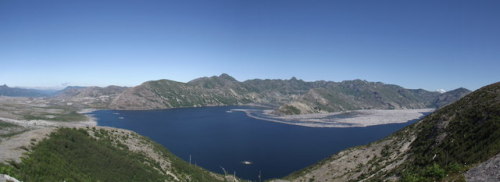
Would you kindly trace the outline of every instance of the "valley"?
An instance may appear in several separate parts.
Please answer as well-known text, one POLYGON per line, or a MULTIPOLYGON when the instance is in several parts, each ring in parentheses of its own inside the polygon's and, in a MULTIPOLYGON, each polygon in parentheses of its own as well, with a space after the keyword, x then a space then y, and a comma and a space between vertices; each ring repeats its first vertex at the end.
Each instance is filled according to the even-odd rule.
MULTIPOLYGON (((450 108, 463 108, 455 105, 468 103, 487 110, 496 107, 498 83, 482 89, 480 93, 486 93, 491 102, 472 102, 483 98, 463 88, 442 93, 410 89, 378 82, 354 81, 332 82, 307 82, 294 78, 287 80, 248 80, 241 83, 228 75, 224 74, 219 76, 205 77, 185 83, 166 80, 150 81, 135 87, 70 87, 50 96, 38 97, 0 96, 0 151, 7 155, 1 157, 4 163, 0 170, 26 180, 39 173, 26 171, 15 163, 23 164, 28 151, 36 151, 40 141, 49 141, 53 134, 63 130, 58 128, 73 128, 91 133, 102 126, 108 126, 129 129, 146 136, 166 147, 173 152, 172 157, 179 156, 181 161, 189 161, 195 156, 195 162, 187 165, 188 170, 214 177, 213 181, 226 179, 239 180, 258 180, 284 177, 290 181, 308 181, 312 180, 341 181, 369 179, 396 179, 406 181, 410 179, 451 179, 442 177, 431 176, 408 166, 417 165, 410 162, 422 152, 416 146, 423 131, 421 123, 436 117, 450 108), (244 155, 225 158, 216 158, 225 151, 240 151, 233 153, 244 155), (212 141, 210 148, 215 147, 219 150, 196 148, 211 143, 195 144, 205 140, 212 141), (299 148, 292 148, 288 145, 275 148, 277 143, 286 143, 295 141, 299 148), (163 128, 172 129, 166 137, 153 132, 163 128), (299 157, 306 148, 320 153, 309 153, 310 157, 299 157), (185 117, 174 113, 185 113, 199 119, 178 119, 185 117), (153 117, 162 112, 171 113, 159 120, 153 117), (264 153, 253 145, 258 143, 268 150, 264 153), (211 130, 218 131, 220 136, 211 139, 215 134, 205 133, 211 130), (276 160, 264 162, 272 154, 276 160), (246 155, 246 151, 253 151, 256 156, 246 155), (220 116, 211 116, 207 113, 220 113, 220 116), (338 153, 329 158, 323 159, 332 153, 338 153), (471 100, 456 103, 456 100, 471 100), (190 138, 190 140, 179 140, 179 138, 190 138), (261 136, 253 134, 258 130, 261 136), (276 167, 286 165, 292 168, 276 167), (393 97, 396 91, 400 96, 393 97), (355 139, 353 135, 363 136, 355 139), (224 145, 217 147, 217 142, 224 145), (302 170, 289 174, 310 165, 302 170), (98 114, 106 111, 106 115, 98 114), (282 133, 277 138, 276 133, 282 133), (274 172, 270 169, 280 169, 274 172), (337 138, 345 140, 331 140, 337 138)), ((467 170, 494 156, 495 152, 472 161, 470 165, 459 165, 460 170, 453 171, 449 166, 451 162, 441 163, 429 167, 428 163, 422 164, 425 168, 437 167, 452 175, 454 179, 463 179, 467 170)), ((181 174, 173 165, 172 168, 160 167, 161 175, 170 176, 168 181, 192 181, 194 176, 189 172, 181 174)), ((494 122, 498 121, 493 117, 493 124, 487 132, 495 136, 484 146, 497 145, 494 122)), ((121 149, 129 155, 135 155, 137 143, 121 149)), ((132 133, 132 131, 105 127, 106 130, 132 133)), ((157 162, 161 160, 173 160, 156 156, 149 159, 157 162)), ((111 147, 122 147, 123 141, 112 143, 111 147)), ((476 112, 469 109, 465 113, 476 112)), ((492 151, 499 151, 493 146, 492 151)), ((140 150, 146 150, 144 145, 140 150)))
POLYGON ((472 1, 468 0, 370 1, 294 0, 104 0, 2 0, 0 8, 0 182, 331 182, 500 182, 500 20, 500 0, 472 1))
POLYGON ((421 89, 406 89, 396 85, 358 80, 337 82, 325 81, 306 82, 295 77, 288 80, 272 79, 254 79, 241 82, 226 74, 215 76, 198 78, 186 83, 169 80, 148 81, 134 87, 109 86, 105 87, 89 87, 71 86, 59 91, 51 91, 52 95, 42 96, 32 93, 47 93, 47 91, 29 89, 13 88, 2 86, 0 99, 0 118, 11 123, 26 125, 67 125, 58 121, 80 121, 81 125, 92 125, 92 119, 84 115, 85 111, 91 109, 142 110, 241 105, 265 107, 266 111, 260 114, 256 113, 248 115, 255 118, 314 127, 354 127, 406 122, 420 117, 434 108, 442 107, 457 100, 471 91, 461 88, 444 93, 432 92, 421 89), (371 116, 359 119, 331 119, 346 113, 361 113, 371 116), (29 97, 33 95, 38 97, 29 97))

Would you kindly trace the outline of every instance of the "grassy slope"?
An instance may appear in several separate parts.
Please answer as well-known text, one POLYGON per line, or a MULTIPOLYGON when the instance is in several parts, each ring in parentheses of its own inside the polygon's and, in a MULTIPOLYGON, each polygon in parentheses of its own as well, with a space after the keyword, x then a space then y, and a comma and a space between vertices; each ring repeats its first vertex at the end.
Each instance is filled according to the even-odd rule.
MULTIPOLYGON (((0 165, 0 173, 6 173, 24 181, 136 181, 173 181, 174 179, 161 170, 158 163, 154 160, 141 153, 132 152, 123 144, 112 138, 113 135, 108 131, 102 129, 93 131, 95 137, 89 135, 88 129, 76 129, 62 128, 52 134, 49 138, 41 142, 32 149, 27 158, 24 158, 21 164, 0 165)), ((171 162, 171 167, 170 172, 181 178, 180 181, 221 181, 212 174, 198 167, 188 164, 175 156, 159 145, 148 140, 140 136, 141 142, 150 143, 154 146, 154 150, 160 153, 171 162)))
POLYGON ((412 159, 403 164, 398 171, 404 176, 403 181, 412 181, 439 180, 445 178, 453 178, 472 166, 473 165, 484 161, 494 156, 500 152, 500 83, 496 83, 482 88, 478 91, 472 93, 455 103, 443 108, 422 120, 418 126, 417 131, 417 139, 412 143, 410 152, 412 159))
POLYGON ((356 181, 362 180, 375 181, 382 181, 394 176, 402 181, 464 181, 463 173, 468 169, 494 156, 500 152, 500 82, 482 88, 466 96, 460 100, 441 109, 428 116, 418 123, 409 126, 383 139, 364 146, 360 146, 345 150, 312 166, 296 172, 285 178, 294 181, 309 181, 320 177, 328 181, 345 181, 349 180, 356 181), (374 156, 366 160, 360 160, 352 153, 362 153, 374 156), (330 167, 342 162, 356 166, 344 169, 330 167), (404 145, 410 144, 409 148, 404 147, 404 145), (347 162, 342 160, 351 157, 347 162))
POLYGON ((87 119, 85 115, 81 114, 74 110, 65 109, 62 113, 56 113, 58 114, 50 113, 28 113, 23 115, 23 119, 28 120, 43 120, 67 122, 74 121, 86 121, 87 119), (52 117, 47 117, 50 116, 52 117))

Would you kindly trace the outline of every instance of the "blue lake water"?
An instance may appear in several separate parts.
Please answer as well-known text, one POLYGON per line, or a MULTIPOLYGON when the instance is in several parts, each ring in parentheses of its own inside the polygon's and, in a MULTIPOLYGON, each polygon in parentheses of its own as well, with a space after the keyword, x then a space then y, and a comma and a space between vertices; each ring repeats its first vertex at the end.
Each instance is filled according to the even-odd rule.
POLYGON ((253 180, 257 180, 260 172, 262 180, 282 177, 315 163, 343 149, 354 146, 361 145, 383 138, 411 123, 382 125, 356 128, 313 128, 277 123, 255 119, 247 116, 242 112, 225 112, 234 109, 244 109, 250 107, 234 106, 225 107, 211 107, 140 111, 126 111, 100 110, 92 113, 98 120, 98 125, 128 129, 148 137, 161 144, 178 156, 187 161, 191 158, 192 163, 218 173, 223 173, 222 167, 229 173, 234 173, 241 178, 253 180), (252 161, 251 165, 245 165, 242 161, 252 161))

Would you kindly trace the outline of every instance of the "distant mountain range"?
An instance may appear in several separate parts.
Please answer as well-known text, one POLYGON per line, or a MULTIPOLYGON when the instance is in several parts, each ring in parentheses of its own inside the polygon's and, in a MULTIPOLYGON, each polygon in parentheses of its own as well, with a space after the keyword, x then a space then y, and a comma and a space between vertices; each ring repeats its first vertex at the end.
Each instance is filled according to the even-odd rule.
POLYGON ((227 105, 255 104, 266 105, 278 108, 274 113, 279 114, 297 114, 331 112, 360 109, 407 109, 437 107, 441 107, 455 101, 471 91, 462 88, 444 93, 432 92, 421 89, 408 89, 395 85, 357 80, 339 82, 325 81, 306 82, 302 80, 294 78, 288 80, 270 79, 256 79, 240 82, 226 74, 218 76, 200 78, 184 83, 168 80, 149 81, 135 87, 127 89, 119 95, 109 104, 109 108, 130 110, 155 109, 227 105))
POLYGON ((0 85, 0 96, 19 97, 45 97, 50 96, 56 94, 57 91, 55 90, 50 90, 32 89, 20 88, 14 87, 10 87, 4 84, 5 85, 0 85))
MULTIPOLYGON (((469 181, 498 181, 500 176, 498 163, 500 156, 500 81, 479 89, 457 101, 441 108, 420 121, 401 130, 381 140, 362 146, 354 147, 340 152, 314 165, 290 175, 286 179, 293 182, 312 181, 465 181, 465 177, 469 181)), ((437 98, 440 101, 459 96, 466 90, 460 89, 437 98)), ((439 104, 444 102, 435 102, 439 104)))
MULTIPOLYGON (((395 85, 359 80, 341 81, 343 82, 322 81, 307 82, 294 77, 288 80, 274 79, 254 79, 241 82, 226 74, 216 76, 199 78, 185 83, 165 79, 145 82, 135 87, 120 87, 116 86, 100 87, 68 87, 54 94, 52 100, 82 107, 103 108, 107 109, 132 110, 165 109, 170 108, 212 106, 254 104, 276 108, 274 113, 280 115, 335 112, 339 111, 363 109, 407 109, 441 107, 457 100, 470 92, 469 90, 462 88, 443 93, 427 91, 422 89, 408 89, 395 85)), ((22 89, 9 92, 11 97, 15 92, 20 96, 52 96, 41 94, 35 90, 22 89)))

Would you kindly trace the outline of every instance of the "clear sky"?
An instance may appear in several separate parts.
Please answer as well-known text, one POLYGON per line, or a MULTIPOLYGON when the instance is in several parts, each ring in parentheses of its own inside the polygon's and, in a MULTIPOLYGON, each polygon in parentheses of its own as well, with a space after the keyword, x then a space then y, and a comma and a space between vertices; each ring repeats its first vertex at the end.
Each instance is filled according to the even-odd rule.
POLYGON ((287 79, 293 76, 307 81, 322 80, 337 81, 359 79, 397 84, 407 88, 422 88, 430 90, 464 87, 472 90, 500 80, 500 1, 496 0, 431 0, 427 1, 349 0, 342 1, 324 0, 306 0, 302 1, 286 0, 160 0, 156 1, 140 0, 95 1, 87 0, 0 0, 0 84, 28 87, 60 87, 64 85, 99 86, 113 85, 134 86, 146 81, 165 78, 185 82, 198 77, 228 73, 240 81, 256 78, 270 78, 287 79))

